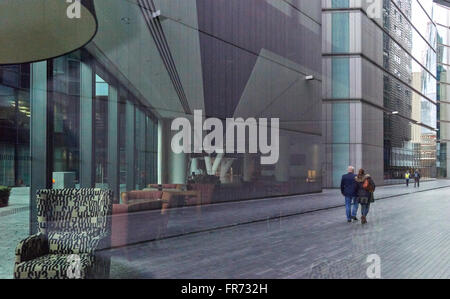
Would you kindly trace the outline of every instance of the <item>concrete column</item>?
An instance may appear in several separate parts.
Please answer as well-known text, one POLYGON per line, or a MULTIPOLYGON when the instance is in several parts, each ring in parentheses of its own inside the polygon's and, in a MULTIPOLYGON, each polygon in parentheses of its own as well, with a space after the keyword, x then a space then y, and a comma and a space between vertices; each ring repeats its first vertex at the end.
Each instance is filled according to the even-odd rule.
POLYGON ((37 213, 36 190, 50 188, 51 184, 47 168, 47 152, 48 148, 47 129, 47 108, 47 61, 31 64, 30 77, 31 82, 30 87, 30 104, 31 108, 30 133, 30 153, 32 158, 31 163, 31 177, 30 200, 30 220, 29 222, 30 234, 37 233, 37 213))
POLYGON ((250 154, 244 154, 243 163, 243 181, 246 182, 251 182, 252 180, 253 173, 254 169, 254 163, 252 158, 250 154))
POLYGON ((133 103, 127 100, 126 107, 126 127, 125 131, 126 141, 126 154, 127 168, 126 189, 127 191, 134 190, 136 186, 135 185, 135 125, 135 108, 133 103))
POLYGON ((158 123, 158 161, 157 165, 158 169, 158 184, 163 184, 167 182, 167 154, 166 143, 165 138, 167 137, 166 130, 167 130, 166 126, 166 122, 163 120, 159 120, 158 123))
POLYGON ((280 149, 279 147, 280 153, 279 159, 275 167, 275 177, 277 182, 285 182, 289 181, 290 175, 289 176, 290 168, 290 141, 288 136, 280 136, 280 149))
POLYGON ((185 184, 187 177, 187 166, 188 162, 187 155, 184 153, 177 154, 173 152, 171 148, 171 144, 172 138, 176 133, 171 131, 170 120, 167 127, 168 129, 167 136, 171 136, 166 139, 168 152, 168 175, 169 183, 174 184, 185 184))
POLYGON ((119 179, 119 121, 118 96, 117 89, 110 85, 109 87, 108 108, 108 157, 107 161, 108 173, 108 179, 109 187, 113 192, 114 202, 120 202, 120 197, 119 193, 120 188, 119 179))
POLYGON ((210 156, 205 156, 204 158, 206 171, 208 175, 213 175, 212 168, 212 160, 210 156))
POLYGON ((81 70, 80 113, 80 188, 90 188, 94 186, 93 147, 93 133, 94 135, 93 126, 93 73, 89 64, 81 63, 81 70))
POLYGON ((223 165, 221 164, 224 154, 222 153, 219 154, 218 153, 214 161, 212 168, 211 174, 214 175, 215 175, 219 167, 219 166, 223 165))
POLYGON ((223 158, 221 162, 220 175, 220 179, 221 183, 228 183, 231 181, 226 176, 232 165, 235 160, 234 158, 223 158))
POLYGON ((145 167, 146 159, 145 155, 146 139, 146 120, 145 114, 141 109, 136 109, 136 123, 139 129, 135 128, 135 146, 137 155, 135 158, 135 174, 136 172, 135 184, 137 185, 137 189, 141 189, 145 188, 145 167))
POLYGON ((171 148, 171 144, 172 138, 176 133, 171 131, 171 119, 164 119, 159 121, 158 127, 159 137, 161 144, 158 165, 160 167, 159 171, 161 178, 160 182, 163 184, 171 183, 169 184, 185 184, 187 177, 187 169, 188 159, 187 155, 183 153, 177 154, 174 153, 171 148))
POLYGON ((185 184, 186 182, 187 161, 187 157, 186 154, 182 153, 180 154, 176 154, 171 151, 169 155, 169 161, 168 159, 169 165, 168 171, 169 177, 169 183, 174 184, 185 184))

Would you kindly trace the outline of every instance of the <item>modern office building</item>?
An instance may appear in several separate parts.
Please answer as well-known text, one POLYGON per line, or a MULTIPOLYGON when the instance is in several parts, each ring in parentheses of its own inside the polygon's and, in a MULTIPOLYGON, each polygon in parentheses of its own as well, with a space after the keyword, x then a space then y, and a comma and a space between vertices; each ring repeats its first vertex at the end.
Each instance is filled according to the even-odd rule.
POLYGON ((369 1, 322 1, 322 13, 309 1, 300 1, 296 4, 267 1, 244 4, 201 1, 156 1, 148 3, 118 0, 106 8, 103 1, 95 1, 99 30, 93 41, 81 50, 46 62, 46 117, 38 120, 40 131, 33 132, 32 100, 33 80, 39 78, 30 64, 2 66, 0 74, 1 91, 0 184, 11 186, 32 186, 32 158, 37 153, 30 153, 30 132, 46 138, 45 144, 39 169, 46 176, 33 189, 51 185, 53 172, 74 172, 76 186, 105 186, 119 192, 143 188, 150 183, 185 183, 193 172, 217 175, 227 191, 217 193, 218 200, 239 199, 320 191, 321 187, 335 187, 348 164, 367 169, 379 183, 402 177, 405 170, 420 168, 426 177, 438 176, 432 152, 433 142, 440 141, 437 146, 439 175, 443 175, 442 157, 446 150, 445 128, 436 132, 445 121, 445 109, 441 106, 437 114, 437 97, 446 96, 435 92, 436 77, 445 80, 445 62, 441 62, 436 73, 436 28, 431 1, 404 0, 382 2, 381 16, 368 16, 369 1), (170 124, 173 119, 185 115, 190 117, 197 108, 206 116, 224 119, 228 117, 279 117, 281 122, 280 159, 276 165, 260 165, 257 154, 233 154, 218 158, 214 167, 215 156, 205 159, 204 155, 175 154, 170 151, 170 124), (323 32, 323 106, 310 99, 307 105, 295 105, 295 109, 280 109, 292 105, 296 94, 309 99, 318 98, 317 89, 321 81, 320 61, 313 48, 319 45, 320 27, 323 32), (269 28, 278 26, 277 19, 286 27, 284 35, 270 36, 269 28), (248 20, 230 27, 218 22, 222 20, 246 19, 244 15, 252 15, 248 20), (83 103, 85 97, 95 99, 87 107, 83 103), (214 12, 222 9, 221 18, 214 18, 214 12), (309 75, 315 76, 313 81, 302 80, 309 75), (145 10, 162 15, 144 15, 145 10), (117 97, 117 107, 108 106, 117 97), (111 131, 116 129, 120 133, 113 138, 111 131), (233 13, 234 8, 239 11, 239 18, 233 13), (306 141, 310 147, 298 146, 306 141), (275 71, 271 63, 281 67, 275 71), (435 114, 441 118, 437 126, 435 114), (324 147, 320 149, 322 132, 324 147))
MULTIPOLYGON (((446 72, 450 65, 450 15, 443 0, 107 0, 80 0, 96 18, 98 27, 92 40, 77 50, 49 59, 30 59, 30 63, 0 65, 0 186, 20 187, 29 205, 0 213, 11 216, 18 211, 30 210, 28 221, 8 223, 28 229, 16 233, 12 228, 8 236, 24 238, 37 231, 37 191, 41 189, 96 188, 112 190, 114 204, 111 213, 111 246, 126 249, 126 245, 264 219, 270 213, 260 213, 267 201, 260 201, 257 210, 250 200, 272 197, 283 201, 283 209, 270 203, 268 211, 277 216, 305 212, 303 205, 295 207, 289 195, 321 192, 325 188, 337 188, 348 165, 366 169, 378 185, 398 183, 406 171, 420 170, 424 178, 448 177, 450 132, 450 79, 446 72), (182 151, 178 151, 181 124, 189 126, 182 151), (248 207, 242 213, 219 203, 233 201, 248 207), (264 156, 276 154, 276 163, 262 163, 264 156), (231 129, 234 136, 221 145, 218 136, 226 137, 231 129), (210 147, 222 147, 226 152, 211 153, 210 147), (249 216, 248 206, 256 211, 249 216), (234 119, 234 127, 226 126, 234 119)), ((8 252, 0 265, 12 270, 14 249, 2 245, 0 249, 8 252)), ((43 43, 41 49, 62 48, 67 40, 43 43)), ((38 45, 34 44, 22 52, 32 56, 38 45)), ((320 208, 328 208, 329 202, 320 202, 320 208)), ((71 203, 59 209, 74 207, 71 203)))
POLYGON ((449 174, 448 170, 449 168, 450 158, 448 155, 448 144, 450 141, 450 105, 448 89, 450 85, 450 79, 448 75, 448 69, 450 65, 450 57, 449 53, 450 41, 450 14, 448 8, 441 5, 445 5, 445 1, 440 1, 435 7, 435 18, 438 34, 437 50, 438 56, 438 69, 437 73, 438 77, 438 93, 437 97, 439 102, 438 111, 438 149, 438 176, 448 178, 449 174))
MULTIPOLYGON (((436 166, 430 149, 436 140, 437 95, 434 87, 437 76, 446 76, 436 71, 436 32, 431 1, 404 0, 382 2, 381 16, 368 16, 369 1, 323 1, 322 10, 310 1, 285 2, 272 0, 246 3, 198 1, 163 1, 145 2, 116 0, 106 8, 103 1, 94 1, 99 25, 97 34, 92 42, 76 52, 41 63, 41 77, 47 81, 44 100, 29 101, 43 95, 33 94, 33 82, 40 77, 34 72, 39 63, 2 66, 0 74, 1 91, 0 184, 11 186, 33 186, 32 191, 44 186, 51 187, 54 172, 71 172, 75 174, 75 185, 108 187, 115 190, 117 202, 121 191, 140 189, 151 183, 186 183, 191 173, 216 175, 221 181, 222 192, 216 192, 218 201, 321 191, 321 187, 336 187, 347 165, 352 164, 367 169, 378 182, 389 183, 390 179, 400 178, 405 170, 420 168, 425 176, 436 177, 436 166), (211 158, 201 154, 174 154, 170 148, 172 120, 183 115, 191 119, 194 110, 202 110, 205 117, 229 118, 276 117, 281 120, 280 159, 275 165, 261 165, 256 154, 230 154, 211 158), (32 102, 45 103, 47 112, 44 119, 37 119, 39 130, 33 132, 32 102), (37 144, 42 165, 32 168, 32 157, 39 153, 29 151, 33 137, 47 142, 37 144), (321 60, 323 60, 323 105, 310 99, 319 99, 318 90, 322 80, 321 60), (39 169, 41 182, 32 185, 32 169, 39 169), (323 58, 317 57, 321 34, 323 30, 323 58), (270 36, 270 30, 278 31, 285 27, 285 34, 270 36), (93 99, 86 107, 84 98, 93 99), (299 97, 306 104, 296 105, 299 97), (303 80, 311 74, 315 80, 303 80)), ((438 154, 446 153, 445 144, 439 143, 438 154)), ((446 120, 441 107, 439 127, 446 120)))
POLYGON ((379 1, 379 9, 373 9, 373 1, 324 1, 323 2, 323 58, 324 62, 323 107, 325 153, 324 182, 325 187, 337 187, 347 164, 366 169, 377 182, 388 184, 402 177, 407 170, 419 169, 424 177, 436 177, 436 115, 437 111, 436 88, 436 27, 433 21, 433 2, 416 0, 391 0, 379 1))
POLYGON ((239 0, 216 1, 202 0, 154 0, 148 1, 94 0, 95 10, 98 21, 98 30, 94 39, 84 47, 72 53, 42 62, 0 67, 0 159, 0 184, 10 186, 30 186, 31 223, 36 221, 35 191, 39 189, 59 186, 61 176, 66 186, 107 188, 113 190, 116 204, 120 202, 120 192, 145 189, 150 184, 187 184, 194 174, 217 184, 210 202, 229 201, 316 192, 322 189, 321 117, 322 61, 320 50, 321 44, 321 6, 319 1, 239 0), (205 118, 217 118, 225 122, 226 118, 268 118, 279 119, 279 158, 274 165, 261 164, 261 153, 246 152, 212 155, 202 152, 193 154, 175 153, 170 146, 175 132, 171 130, 172 120, 183 117, 191 121, 196 110, 200 110, 205 118))

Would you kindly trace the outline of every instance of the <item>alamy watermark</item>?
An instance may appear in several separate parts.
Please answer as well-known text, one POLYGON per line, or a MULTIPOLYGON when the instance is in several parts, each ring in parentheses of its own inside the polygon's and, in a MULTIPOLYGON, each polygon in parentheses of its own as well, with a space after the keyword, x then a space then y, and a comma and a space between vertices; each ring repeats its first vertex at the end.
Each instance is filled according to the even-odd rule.
POLYGON ((80 0, 66 0, 67 3, 69 3, 69 5, 66 11, 67 17, 70 19, 80 19, 81 17, 81 4, 80 0))
POLYGON ((375 254, 369 254, 362 264, 361 256, 352 255, 344 259, 333 261, 329 261, 325 259, 321 260, 319 263, 315 263, 311 266, 311 270, 309 274, 309 278, 314 279, 331 279, 342 278, 346 279, 367 277, 369 279, 381 279, 381 259, 379 255, 375 254))
POLYGON ((364 3, 365 2, 367 6, 366 9, 367 16, 372 19, 380 19, 382 18, 383 8, 383 0, 360 0, 364 3))
POLYGON ((67 261, 69 264, 66 274, 69 279, 80 279, 81 277, 81 260, 80 256, 76 254, 72 254, 67 257, 67 261))
POLYGON ((369 263, 369 267, 367 269, 366 274, 369 279, 380 279, 381 277, 381 259, 379 255, 375 254, 372 254, 368 256, 366 260, 366 263, 369 263))
POLYGON ((225 121, 225 133, 224 130, 224 122, 217 118, 208 118, 204 120, 202 110, 195 110, 194 115, 193 128, 189 119, 183 117, 173 120, 171 127, 171 131, 179 131, 172 137, 171 147, 173 152, 177 154, 183 153, 188 154, 194 153, 223 154, 223 153, 232 154, 236 153, 261 154, 261 164, 266 165, 277 164, 279 157, 279 118, 272 118, 269 123, 268 118, 249 118, 245 120, 242 118, 227 118, 225 121), (209 132, 203 139, 204 131, 209 132))

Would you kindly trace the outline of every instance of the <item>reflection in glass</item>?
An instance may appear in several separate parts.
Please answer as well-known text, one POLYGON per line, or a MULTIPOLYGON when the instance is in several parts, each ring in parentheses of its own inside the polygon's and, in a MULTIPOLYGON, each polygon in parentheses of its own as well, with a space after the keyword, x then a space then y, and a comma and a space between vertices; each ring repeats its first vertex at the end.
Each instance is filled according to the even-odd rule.
POLYGON ((108 105, 109 87, 108 83, 97 74, 95 76, 95 98, 94 102, 95 116, 94 125, 95 135, 94 139, 95 163, 95 182, 97 187, 104 188, 108 187, 107 163, 108 151, 107 147, 108 145, 108 105))

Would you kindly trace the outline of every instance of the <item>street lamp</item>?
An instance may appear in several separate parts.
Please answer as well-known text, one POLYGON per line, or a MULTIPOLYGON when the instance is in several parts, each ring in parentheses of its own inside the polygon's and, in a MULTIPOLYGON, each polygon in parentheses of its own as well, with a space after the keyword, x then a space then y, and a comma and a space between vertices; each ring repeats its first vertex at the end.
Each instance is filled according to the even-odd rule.
POLYGON ((399 111, 394 111, 390 113, 393 115, 398 115, 399 113, 399 111))
POLYGON ((98 24, 93 0, 0 0, 0 64, 15 64, 32 62, 44 60, 64 55, 82 47, 94 37, 97 31, 98 24))

